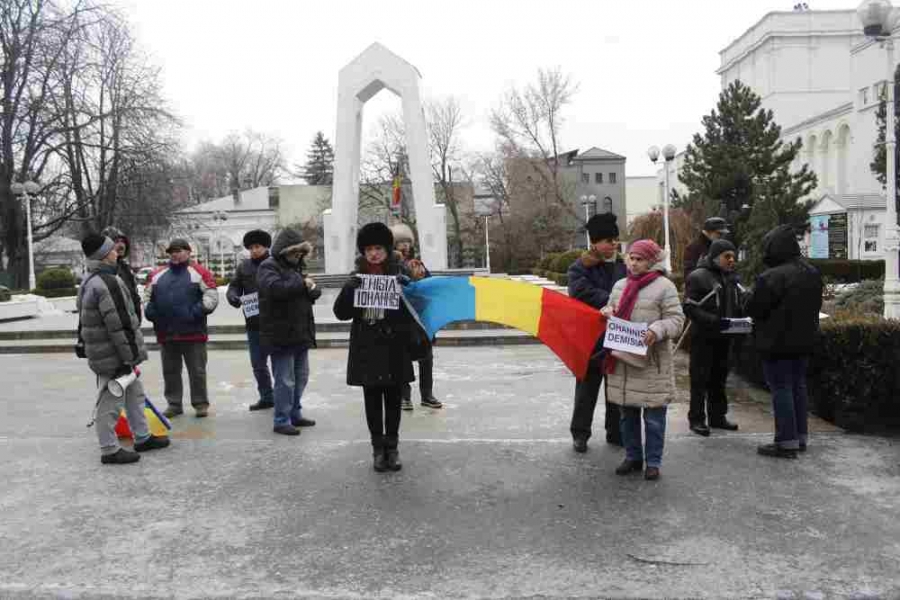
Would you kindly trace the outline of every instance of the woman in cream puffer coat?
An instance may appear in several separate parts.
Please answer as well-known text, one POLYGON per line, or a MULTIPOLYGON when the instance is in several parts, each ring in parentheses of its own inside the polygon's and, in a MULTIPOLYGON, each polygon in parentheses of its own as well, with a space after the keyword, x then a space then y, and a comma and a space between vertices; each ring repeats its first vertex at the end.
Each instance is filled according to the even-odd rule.
POLYGON ((652 241, 642 240, 633 244, 628 254, 629 277, 617 282, 611 293, 607 314, 616 314, 629 281, 651 272, 662 274, 640 289, 630 315, 621 317, 631 322, 649 324, 647 363, 644 367, 633 366, 620 359, 614 361, 607 372, 607 401, 622 406, 620 428, 626 451, 626 461, 615 471, 621 475, 642 471, 646 457, 646 479, 658 479, 664 442, 667 406, 675 397, 674 362, 672 343, 681 333, 685 317, 676 287, 666 276, 662 251, 652 241), (646 432, 646 451, 642 443, 640 422, 642 409, 646 432))

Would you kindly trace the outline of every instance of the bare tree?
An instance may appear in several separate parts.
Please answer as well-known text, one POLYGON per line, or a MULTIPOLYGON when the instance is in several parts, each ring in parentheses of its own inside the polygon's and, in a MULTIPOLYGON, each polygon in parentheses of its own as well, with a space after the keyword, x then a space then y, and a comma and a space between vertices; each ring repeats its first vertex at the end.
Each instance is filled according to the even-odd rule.
POLYGON ((243 134, 233 133, 229 134, 219 143, 203 142, 191 156, 192 170, 192 194, 199 202, 220 197, 242 190, 263 186, 275 185, 285 170, 285 158, 283 153, 281 140, 276 137, 247 129, 243 134))
POLYGON ((453 96, 428 103, 426 107, 429 135, 429 144, 435 181, 438 185, 443 202, 450 212, 452 229, 451 242, 455 251, 450 253, 458 263, 452 266, 460 267, 464 251, 464 240, 463 236, 464 220, 462 201, 459 193, 460 187, 454 184, 453 177, 455 169, 459 182, 470 178, 462 164, 462 151, 460 137, 464 123, 459 101, 453 96))

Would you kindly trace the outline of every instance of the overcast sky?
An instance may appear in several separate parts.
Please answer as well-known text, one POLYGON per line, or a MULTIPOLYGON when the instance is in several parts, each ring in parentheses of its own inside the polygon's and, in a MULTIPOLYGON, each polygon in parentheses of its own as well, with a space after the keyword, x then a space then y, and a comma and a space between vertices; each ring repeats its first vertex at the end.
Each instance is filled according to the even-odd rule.
MULTIPOLYGON (((186 144, 219 139, 229 132, 251 128, 281 137, 292 162, 302 162, 314 133, 320 129, 334 141, 337 71, 373 42, 380 42, 418 68, 426 97, 459 96, 467 121, 463 144, 470 151, 490 150, 494 143, 486 118, 506 88, 534 80, 538 67, 559 67, 578 81, 578 91, 565 113, 563 144, 566 149, 600 147, 627 156, 627 175, 654 174, 645 149, 672 142, 681 150, 700 127, 700 118, 714 106, 719 90, 719 51, 772 10, 791 10, 794 0, 635 0, 631 1, 433 0, 114 0, 134 26, 142 46, 162 70, 167 96, 188 127, 186 144)), ((380 112, 399 110, 399 100, 384 90, 366 105, 364 128, 368 133, 380 112)), ((833 0, 807 0, 812 9, 853 9, 856 5, 833 0)))

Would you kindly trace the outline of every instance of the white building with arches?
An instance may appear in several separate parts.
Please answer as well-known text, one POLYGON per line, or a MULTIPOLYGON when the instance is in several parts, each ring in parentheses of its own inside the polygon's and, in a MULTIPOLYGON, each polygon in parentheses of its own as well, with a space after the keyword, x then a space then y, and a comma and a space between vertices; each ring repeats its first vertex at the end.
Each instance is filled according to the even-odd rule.
MULTIPOLYGON (((819 237, 830 219, 832 225, 829 243, 810 244, 810 249, 819 258, 824 251, 831 257, 873 259, 883 258, 884 219, 886 208, 883 188, 869 169, 877 138, 876 111, 888 74, 886 53, 881 47, 864 36, 855 10, 770 12, 720 52, 721 67, 717 70, 723 89, 737 79, 749 86, 762 98, 762 106, 773 111, 776 122, 782 127, 782 140, 786 142, 801 138, 804 146, 794 165, 797 170, 805 163, 817 174, 818 184, 811 197, 818 202, 811 213, 819 227, 819 237)), ((678 188, 679 182, 676 174, 673 187, 678 188)))

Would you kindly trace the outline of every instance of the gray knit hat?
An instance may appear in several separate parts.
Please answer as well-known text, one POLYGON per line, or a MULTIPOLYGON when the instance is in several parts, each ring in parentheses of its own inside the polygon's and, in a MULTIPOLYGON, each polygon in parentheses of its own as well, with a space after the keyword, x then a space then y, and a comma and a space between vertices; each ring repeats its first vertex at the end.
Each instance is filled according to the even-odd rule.
POLYGON ((115 247, 115 242, 108 237, 94 233, 90 233, 83 239, 81 243, 83 251, 86 257, 91 260, 101 260, 107 256, 115 247))

